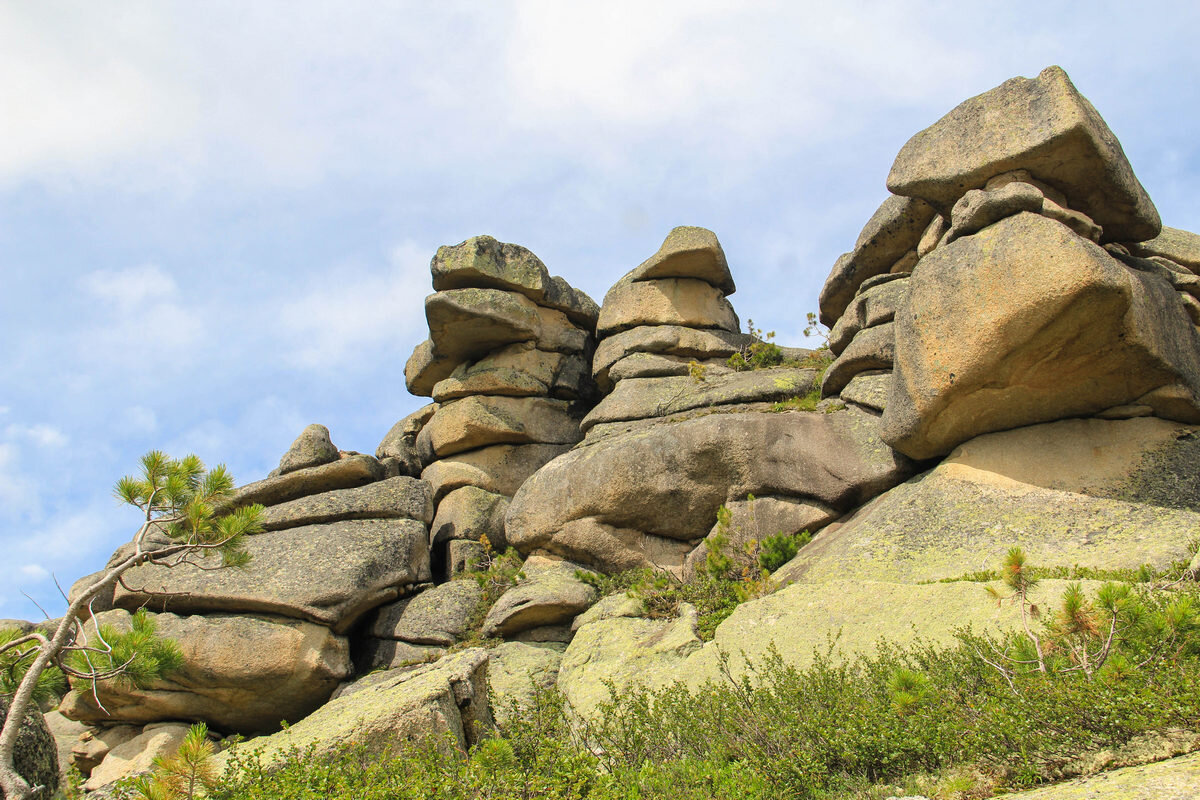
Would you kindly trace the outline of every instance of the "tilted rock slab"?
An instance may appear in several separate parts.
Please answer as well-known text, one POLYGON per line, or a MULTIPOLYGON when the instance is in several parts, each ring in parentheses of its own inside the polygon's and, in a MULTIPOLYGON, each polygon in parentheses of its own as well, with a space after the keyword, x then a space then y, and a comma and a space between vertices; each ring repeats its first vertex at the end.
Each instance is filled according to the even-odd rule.
POLYGON ((266 508, 261 518, 265 530, 270 531, 302 526, 357 519, 412 519, 428 524, 432 521, 434 511, 430 486, 423 481, 409 477, 401 476, 372 483, 362 487, 320 493, 266 508))
MULTIPOLYGON (((1141 400, 1166 417, 1200 422, 1200 337, 1172 284, 1152 272, 1134 269, 1056 221, 1024 212, 931 252, 912 275, 908 302, 895 316, 895 380, 883 419, 882 436, 891 446, 917 459, 940 455, 981 433, 1098 412, 1106 408, 1141 400), (1172 393, 1165 399, 1147 396, 1162 388, 1172 393)), ((849 353, 868 329, 855 338, 842 357, 849 353)))
POLYGON ((613 386, 608 373, 617 362, 631 355, 640 353, 665 355, 688 359, 726 359, 748 346, 754 340, 749 334, 720 330, 701 330, 678 325, 642 325, 610 335, 598 343, 592 362, 592 374, 601 390, 608 391, 613 386))
POLYGON ((515 397, 546 396, 576 400, 588 393, 590 368, 582 355, 543 351, 526 342, 506 346, 477 360, 459 365, 449 377, 437 383, 433 388, 433 397, 439 404, 471 395, 498 395, 515 397))
POLYGON ((440 503, 447 494, 465 486, 475 486, 490 492, 511 497, 530 476, 549 461, 570 449, 572 445, 541 444, 515 445, 504 444, 486 447, 442 458, 426 467, 421 477, 431 485, 435 503, 440 503))
POLYGON ((271 477, 288 473, 304 468, 316 466, 338 460, 340 451, 332 444, 328 428, 318 424, 313 424, 306 427, 282 458, 277 469, 271 473, 271 477))
POLYGON ((354 454, 323 465, 299 469, 284 475, 272 477, 237 488, 229 502, 229 506, 242 506, 256 503, 269 506, 324 492, 362 486, 382 479, 385 473, 383 465, 376 459, 368 455, 354 454))
POLYGON ((725 295, 731 295, 737 290, 724 253, 715 233, 702 227, 681 226, 672 229, 657 252, 627 275, 629 279, 636 282, 668 278, 690 278, 702 280, 717 288, 725 295))
POLYGON ((1194 273, 1200 273, 1200 235, 1187 231, 1164 226, 1161 233, 1156 237, 1146 241, 1130 244, 1129 248, 1132 254, 1143 257, 1158 256, 1163 257, 1190 270, 1194 273))
POLYGON ((535 342, 538 349, 566 353, 582 353, 587 345, 587 332, 574 326, 562 312, 539 306, 523 295, 495 289, 465 288, 438 292, 426 298, 425 309, 434 351, 440 356, 461 362, 476 359, 494 350, 519 342, 535 342))
POLYGON ((115 606, 133 611, 143 606, 180 613, 269 613, 313 621, 344 633, 365 612, 410 591, 414 585, 430 580, 427 527, 422 522, 406 519, 383 520, 369 519, 299 527, 247 537, 245 546, 252 559, 246 568, 213 570, 185 564, 174 567, 145 565, 129 570, 115 595, 115 606))
POLYGON ((504 518, 511 498, 473 486, 463 486, 445 495, 439 504, 435 518, 430 528, 430 541, 434 550, 450 541, 457 540, 479 541, 485 535, 496 552, 502 552, 508 547, 504 531, 504 518))
POLYGON ((619 433, 577 448, 547 464, 522 486, 510 505, 506 520, 508 541, 525 554, 541 549, 609 572, 650 564, 680 568, 685 553, 709 532, 721 503, 745 498, 748 494, 808 498, 838 510, 847 510, 913 474, 910 462, 887 447, 877 436, 875 418, 863 412, 848 410, 831 413, 718 413, 692 419, 672 420, 628 433, 619 433))
POLYGON ((482 634, 487 637, 511 637, 526 630, 569 622, 596 602, 598 596, 595 588, 576 577, 581 565, 568 561, 555 560, 535 555, 527 559, 522 569, 524 576, 516 585, 504 592, 488 612, 483 624, 482 634))
POLYGON ((368 635, 382 639, 395 639, 417 644, 448 646, 453 644, 467 633, 467 625, 482 599, 482 589, 474 579, 451 580, 414 596, 381 607, 372 613, 365 624, 368 635))
MULTIPOLYGON (((153 615, 158 636, 176 641, 183 654, 182 668, 142 690, 108 680, 97 685, 103 708, 96 706, 89 687, 77 688, 65 695, 61 711, 72 719, 96 722, 113 721, 143 724, 165 719, 202 720, 219 730, 252 733, 277 730, 280 720, 298 721, 327 701, 337 685, 352 674, 348 642, 323 626, 292 619, 263 616, 198 615, 186 616, 167 613, 153 615)), ((97 616, 99 624, 129 630, 130 614, 117 609, 97 616)))
POLYGON ((947 216, 953 204, 969 190, 983 187, 991 177, 1015 169, 1024 169, 1063 192, 1073 208, 1083 211, 1104 229, 1104 241, 1143 241, 1157 236, 1162 228, 1158 212, 1134 173, 1118 141, 1094 107, 1077 91, 1062 68, 1051 66, 1042 71, 1036 79, 1014 78, 983 94, 964 101, 936 123, 912 137, 897 156, 887 180, 888 190, 898 195, 922 198, 947 216))

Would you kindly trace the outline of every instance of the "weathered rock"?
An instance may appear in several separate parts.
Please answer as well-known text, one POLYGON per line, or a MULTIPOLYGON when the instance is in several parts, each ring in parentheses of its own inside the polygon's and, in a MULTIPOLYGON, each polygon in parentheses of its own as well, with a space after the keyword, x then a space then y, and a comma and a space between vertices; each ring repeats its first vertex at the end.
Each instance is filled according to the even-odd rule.
POLYGON ((1041 214, 1064 224, 1081 237, 1098 243, 1102 241, 1104 230, 1088 217, 1080 212, 1065 207, 1047 198, 1043 198, 1040 210, 1041 214))
MULTIPOLYGON (((45 787, 38 796, 39 800, 48 800, 59 786, 59 769, 56 743, 40 711, 35 707, 28 710, 18 732, 13 752, 13 766, 19 775, 32 787, 45 787)), ((10 704, 10 698, 0 694, 0 722, 6 721, 10 704)))
MULTIPOLYGON (((562 312, 538 306, 523 295, 496 289, 465 288, 439 292, 426 298, 425 307, 434 352, 459 364, 465 361, 478 359, 491 351, 519 342, 533 342, 542 350, 575 353, 581 352, 586 348, 588 336, 586 332, 574 326, 562 312)), ((440 376, 439 381, 448 377, 452 371, 440 376)))
POLYGON ((736 314, 721 290, 704 281, 688 278, 668 278, 635 282, 625 279, 613 286, 605 296, 597 325, 597 334, 604 336, 640 326, 657 325, 675 325, 703 329, 716 329, 734 332, 739 331, 739 322, 736 314))
POLYGON ((435 503, 439 503, 450 492, 464 486, 476 486, 491 492, 508 496, 513 495, 525 480, 547 462, 570 449, 569 445, 535 444, 531 445, 495 445, 441 459, 429 465, 420 476, 432 486, 435 503))
POLYGON ((619 381, 612 390, 579 424, 584 433, 597 424, 660 417, 692 409, 766 401, 777 401, 807 394, 814 388, 817 374, 815 369, 781 367, 777 368, 718 374, 700 381, 688 376, 656 378, 630 378, 619 381))
POLYGON ((439 382, 434 388, 433 396, 439 403, 477 394, 522 397, 547 395, 568 399, 576 399, 590 394, 590 370, 582 355, 541 351, 529 343, 518 343, 495 351, 477 361, 461 364, 449 378, 439 382))
POLYGON ((487 556, 487 551, 481 542, 460 540, 453 540, 448 543, 446 560, 447 574, 452 577, 464 572, 478 572, 485 568, 487 556))
POLYGON ((312 424, 304 429, 281 459, 279 467, 271 473, 271 477, 288 474, 297 470, 317 466, 335 461, 339 458, 339 451, 331 442, 329 430, 324 425, 312 424))
MULTIPOLYGON (((89 776, 91 772, 105 757, 114 748, 136 737, 142 730, 141 726, 126 724, 118 724, 88 729, 80 735, 70 749, 70 760, 84 776, 89 776)), ((81 725, 60 713, 61 718, 76 725, 81 725)))
POLYGON ((467 625, 482 600, 482 588, 473 580, 453 580, 397 602, 383 606, 376 610, 367 621, 367 635, 381 639, 395 639, 417 644, 449 646, 459 640, 467 631, 467 625))
POLYGON ((582 569, 582 565, 535 555, 527 559, 522 569, 525 577, 501 596, 487 613, 482 632, 485 637, 509 637, 534 628, 568 623, 577 615, 592 605, 598 598, 595 588, 576 577, 576 572, 582 569))
POLYGON ((943 244, 974 233, 1007 217, 1024 211, 1040 213, 1045 199, 1041 191, 1027 183, 1015 181, 993 190, 970 189, 955 203, 951 212, 951 225, 944 238, 943 244))
POLYGON ((92 730, 79 722, 67 718, 60 712, 56 710, 43 713, 43 717, 47 727, 54 739, 55 743, 60 778, 65 775, 71 763, 72 750, 80 736, 92 730))
POLYGON ((562 311, 577 324, 589 329, 594 327, 599 308, 587 295, 570 287, 563 279, 551 277, 543 262, 529 250, 518 245, 502 243, 489 236, 477 236, 454 246, 441 246, 431 262, 434 289, 438 291, 466 288, 487 288, 519 292, 538 304, 562 311))
POLYGON ((430 580, 427 528, 421 522, 406 519, 384 520, 370 519, 305 526, 248 537, 246 547, 252 559, 246 568, 214 571, 186 564, 170 568, 148 564, 126 572, 125 583, 130 588, 118 587, 114 604, 131 611, 143 606, 180 613, 266 613, 311 620, 343 633, 365 612, 410 590, 414 585, 430 580))
POLYGON ((577 419, 572 416, 568 402, 541 397, 469 396, 443 404, 422 430, 418 440, 427 438, 433 453, 440 458, 496 444, 575 444, 582 436, 577 419))
POLYGON ((337 490, 309 496, 267 508, 262 516, 264 530, 270 531, 302 526, 358 519, 413 519, 427 524, 432 521, 433 513, 432 493, 428 484, 415 478, 401 476, 383 480, 357 488, 337 490))
POLYGON ((862 283, 869 278, 889 272, 910 251, 915 251, 926 229, 935 216, 935 210, 922 200, 892 195, 885 200, 860 232, 854 250, 839 257, 819 294, 820 321, 831 328, 842 315, 862 283))
POLYGON ((1196 785, 1200 785, 1200 752, 1176 758, 1123 768, 1036 789, 1005 795, 1011 800, 1195 800, 1196 785))
POLYGON ((838 357, 826 370, 822 379, 821 392, 824 397, 835 395, 842 391, 856 375, 869 370, 892 369, 895 356, 895 325, 893 321, 861 330, 850 341, 838 357))
POLYGON ((465 486, 448 493, 438 505, 437 514, 430 529, 431 545, 435 548, 452 540, 479 541, 485 535, 495 551, 502 552, 508 547, 504 531, 504 517, 509 504, 509 498, 474 486, 465 486))
MULTIPOLYGON (((349 646, 344 638, 333 635, 327 627, 281 617, 212 615, 179 616, 169 613, 153 615, 157 635, 176 641, 183 655, 183 667, 142 690, 113 681, 100 683, 99 696, 104 708, 97 707, 89 689, 74 689, 65 696, 60 710, 71 719, 90 722, 115 721, 143 724, 165 719, 204 720, 217 729, 247 733, 276 730, 281 720, 296 721, 318 708, 351 673, 349 646)), ((124 631, 130 628, 130 614, 122 609, 98 615, 98 621, 124 631)))
POLYGON ((751 544, 779 534, 796 534, 806 531, 812 534, 839 517, 840 513, 822 504, 788 497, 774 497, 768 496, 729 502, 724 504, 730 513, 728 526, 714 525, 707 537, 689 555, 684 567, 684 578, 689 579, 706 560, 709 550, 708 544, 717 535, 726 536, 725 553, 741 553, 751 544))
POLYGON ((819 502, 839 511, 849 509, 912 474, 911 464, 878 440, 875 418, 850 409, 829 414, 728 413, 666 422, 629 433, 616 434, 576 449, 547 464, 523 485, 512 501, 505 521, 508 542, 526 554, 541 549, 606 570, 616 571, 653 562, 661 547, 680 558, 672 566, 679 567, 690 545, 708 534, 720 504, 754 495, 781 495, 819 502))
POLYGON ((891 390, 892 376, 891 371, 870 371, 857 374, 848 382, 839 394, 841 400, 881 412, 886 408, 887 399, 891 390))
POLYGON ((928 128, 912 137, 896 158, 887 181, 888 189, 896 194, 924 199, 944 213, 968 190, 984 186, 988 179, 1003 172, 1021 168, 1063 191, 1073 207, 1079 209, 1103 227, 1107 241, 1142 241, 1158 236, 1161 226, 1158 212, 1134 174, 1117 139, 1091 104, 1076 90, 1061 67, 1047 67, 1036 79, 1014 78, 981 95, 968 99, 928 128))
MULTIPOLYGON (((306 751, 311 747, 316 758, 331 755, 349 746, 362 745, 371 755, 398 755, 407 742, 418 739, 445 744, 446 753, 465 751, 493 726, 487 695, 486 680, 487 650, 469 649, 415 669, 393 671, 362 690, 346 694, 328 703, 303 720, 278 733, 236 746, 258 753, 263 763, 269 765, 285 758, 294 750, 306 751)), ((228 758, 227 751, 215 757, 217 769, 223 768, 228 758)))
MULTIPOLYGON (((68 603, 72 602, 96 583, 103 578, 108 570, 102 570, 83 577, 75 581, 68 592, 68 603)), ((90 605, 90 610, 95 613, 100 613, 111 609, 115 585, 95 595, 90 605)), ((0 621, 0 631, 9 626, 8 620, 0 621)), ((132 556, 132 548, 120 550, 132 556)), ((26 623, 31 629, 32 623, 26 623)), ((112 565, 112 558, 108 564, 112 565)))
POLYGON ((646 353, 666 355, 686 359, 727 359, 734 354, 740 352, 754 340, 749 334, 717 330, 702 330, 672 325, 652 325, 637 327, 608 336, 598 344, 592 362, 593 375, 600 389, 606 391, 611 390, 612 382, 609 378, 609 371, 616 362, 634 353, 646 353))
POLYGON ((412 395, 430 397, 437 383, 449 377, 464 359, 444 355, 438 351, 432 340, 426 340, 415 347, 405 366, 405 381, 408 390, 412 395))
POLYGON ((16 630, 23 634, 33 630, 34 626, 33 623, 26 620, 14 619, 0 619, 0 630, 16 630))
MULTIPOLYGON (((353 657, 356 674, 365 675, 381 670, 391 670, 399 668, 409 668, 419 665, 436 661, 447 653, 445 647, 430 645, 418 645, 399 640, 364 637, 357 644, 353 657)), ((342 696, 340 692, 335 692, 334 697, 342 696)))
POLYGON ((560 643, 530 643, 511 641, 499 645, 489 650, 488 679, 490 702, 495 720, 502 728, 507 723, 521 720, 535 707, 540 697, 545 697, 554 689, 562 656, 565 646, 560 643))
POLYGON ((834 326, 829 335, 829 349, 835 356, 841 354, 858 332, 866 328, 878 326, 893 320, 897 308, 908 299, 909 281, 907 276, 888 276, 889 280, 878 283, 864 282, 863 286, 834 326))
POLYGON ((1200 235, 1187 231, 1164 226, 1160 234, 1151 240, 1127 244, 1132 255, 1144 257, 1156 256, 1163 257, 1196 273, 1200 273, 1200 235))
POLYGON ((688 278, 702 280, 719 289, 726 295, 734 294, 736 288, 724 252, 715 234, 707 229, 699 227, 680 226, 673 229, 667 236, 657 253, 629 273, 628 278, 634 282, 670 278, 688 278))
POLYGON ((1187 556, 1186 542, 1200 523, 1199 428, 1152 418, 1120 420, 1067 420, 981 436, 961 446, 935 468, 885 493, 845 519, 827 527, 777 574, 780 580, 872 580, 910 583, 956 577, 979 570, 998 568, 1009 548, 1021 546, 1031 565, 1135 570, 1145 563, 1161 568, 1187 556))
POLYGON ((1161 416, 1200 421, 1200 338, 1170 283, 1153 273, 1129 268, 1095 244, 1044 217, 1024 212, 938 249, 925 258, 911 280, 910 300, 895 318, 895 378, 883 420, 882 436, 890 445, 917 459, 938 455, 981 433, 1081 415, 1136 401, 1153 406, 1161 416), (1155 389, 1181 386, 1174 399, 1148 396, 1155 389))
POLYGON ((149 726, 137 736, 113 748, 93 771, 84 785, 85 790, 93 791, 123 778, 151 770, 156 757, 166 757, 175 753, 188 733, 188 724, 168 722, 149 726))
POLYGON ((354 454, 324 465, 300 469, 287 474, 269 478, 238 488, 229 502, 234 507, 258 503, 268 507, 309 495, 361 486, 382 479, 384 475, 383 467, 377 459, 367 455, 354 454))
POLYGON ((438 407, 436 403, 426 405, 397 422, 384 437, 376 451, 376 458, 383 462, 389 459, 396 459, 399 474, 418 478, 424 465, 417 454, 416 439, 420 431, 432 416, 438 407))
POLYGON ((630 378, 651 378, 689 376, 698 368, 707 378, 730 373, 734 370, 728 366, 727 359, 707 359, 703 361, 676 356, 647 353, 632 353, 616 361, 609 370, 608 377, 612 384, 630 378))

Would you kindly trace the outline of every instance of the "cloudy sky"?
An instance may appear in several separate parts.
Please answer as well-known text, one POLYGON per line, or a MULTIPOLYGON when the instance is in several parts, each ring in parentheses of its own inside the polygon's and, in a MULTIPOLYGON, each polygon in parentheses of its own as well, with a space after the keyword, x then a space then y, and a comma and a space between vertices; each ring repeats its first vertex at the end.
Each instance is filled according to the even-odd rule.
POLYGON ((0 2, 0 553, 0 617, 38 618, 31 596, 56 615, 64 606, 53 585, 95 570, 136 529, 136 513, 112 500, 111 485, 151 447, 228 464, 243 483, 263 477, 306 423, 322 422, 341 448, 372 452, 392 423, 422 403, 404 390, 403 362, 426 334, 421 302, 429 290, 428 260, 438 246, 484 233, 524 245, 597 301, 619 276, 655 251, 671 226, 702 225, 718 232, 738 282, 735 309, 786 344, 796 344, 828 269, 885 195, 885 175, 902 143, 962 100, 1010 78, 1060 63, 1108 120, 1168 225, 1200 230, 1200 15, 1195 4, 1026 3, 898 2, 444 2, 0 2))

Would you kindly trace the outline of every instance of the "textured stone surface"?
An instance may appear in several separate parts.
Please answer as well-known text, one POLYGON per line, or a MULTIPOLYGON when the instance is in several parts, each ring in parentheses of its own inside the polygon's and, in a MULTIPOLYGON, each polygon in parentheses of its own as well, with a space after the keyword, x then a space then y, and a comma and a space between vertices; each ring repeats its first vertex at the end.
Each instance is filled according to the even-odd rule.
MULTIPOLYGON (((32 707, 27 712, 18 732, 13 752, 13 766, 30 786, 42 786, 47 790, 43 796, 48 798, 59 786, 59 766, 57 760, 57 747, 54 738, 50 732, 40 711, 32 707)), ((11 699, 0 694, 0 722, 6 720, 11 699)))
POLYGON ((970 235, 1006 217, 1025 211, 1040 213, 1045 198, 1040 190, 1027 183, 1015 181, 993 190, 972 189, 967 191, 955 204, 951 212, 951 224, 945 235, 944 243, 949 243, 960 237, 970 235))
POLYGON ((238 488, 229 502, 231 506, 240 506, 256 503, 269 506, 315 494, 360 486, 382 479, 384 475, 384 468, 377 459, 367 455, 354 454, 323 465, 300 469, 288 474, 269 478, 238 488))
POLYGON ((406 387, 410 393, 417 396, 431 397, 437 383, 449 377, 464 359, 441 354, 437 349, 432 340, 426 340, 415 347, 404 368, 406 387))
MULTIPOLYGON (((389 639, 382 639, 366 636, 357 640, 353 655, 356 674, 369 676, 379 670, 391 670, 399 668, 409 668, 417 665, 434 662, 446 654, 446 648, 433 645, 419 645, 399 640, 389 639)), ((335 692, 335 697, 340 696, 340 692, 335 692)))
POLYGON ((752 495, 780 495, 818 501, 838 510, 849 509, 912 474, 912 465, 881 442, 876 434, 876 419, 862 412, 847 410, 834 413, 732 413, 666 421, 637 431, 613 435, 571 451, 542 468, 515 495, 505 520, 508 542, 527 554, 539 548, 612 571, 655 562, 654 558, 686 554, 687 542, 696 542, 709 532, 720 504, 752 495), (682 554, 672 544, 686 547, 682 554))
POLYGON ((1128 245, 1132 254, 1143 257, 1156 256, 1164 257, 1175 263, 1185 267, 1196 273, 1200 273, 1200 235, 1187 231, 1169 227, 1163 227, 1161 233, 1155 238, 1139 243, 1132 243, 1128 245))
POLYGON ((977 570, 996 569, 1010 547, 1021 546, 1031 564, 1046 567, 1077 565, 1102 569, 1136 569, 1146 563, 1162 568, 1187 555, 1186 544, 1200 524, 1197 466, 1200 462, 1198 428, 1153 418, 1124 420, 1067 420, 981 436, 959 447, 937 467, 881 495, 849 517, 827 527, 779 573, 780 580, 863 580, 913 582, 957 577, 977 570))
POLYGON ((416 438, 438 407, 435 402, 424 406, 400 420, 391 428, 381 441, 374 456, 382 461, 386 459, 396 459, 399 474, 418 478, 424 466, 417 453, 416 438))
POLYGON ((869 370, 892 369, 895 356, 895 323, 890 322, 861 330, 850 340, 841 353, 826 370, 822 380, 821 391, 823 396, 828 397, 840 393, 856 375, 869 370))
MULTIPOLYGON (((153 615, 158 636, 176 641, 184 657, 181 669, 141 690, 114 682, 101 683, 99 696, 104 708, 96 706, 89 690, 73 690, 63 699, 62 710, 68 717, 83 721, 117 721, 143 724, 165 719, 203 720, 218 730, 249 733, 277 730, 280 720, 296 721, 319 707, 351 672, 349 647, 346 640, 322 626, 281 617, 212 615, 178 616, 170 613, 153 615)), ((130 615, 121 609, 97 616, 101 624, 125 630, 130 628, 130 615)))
POLYGON ((440 403, 467 396, 478 394, 520 397, 549 395, 569 399, 576 399, 589 393, 590 369, 581 355, 550 352, 538 350, 530 343, 518 343, 495 351, 477 361, 461 364, 449 377, 435 385, 432 397, 440 403))
POLYGON ((476 486, 491 492, 508 496, 512 496, 526 479, 547 462, 570 449, 569 445, 534 444, 530 445, 496 445, 438 460, 423 471, 422 476, 433 487, 435 503, 439 503, 446 494, 464 486, 476 486))
POLYGON ((492 445, 503 444, 573 444, 582 438, 577 419, 572 415, 567 401, 538 397, 479 396, 475 395, 442 404, 420 433, 418 444, 427 437, 432 452, 439 458, 492 445))
POLYGON ((869 371, 855 375, 839 393, 841 400, 859 405, 878 411, 883 411, 886 407, 888 396, 891 390, 892 375, 891 371, 869 371))
POLYGON ((447 494, 438 505, 437 514, 430 529, 431 545, 435 548, 452 540, 478 541, 485 535, 496 552, 502 552, 508 547, 504 531, 504 517, 509 504, 509 498, 474 486, 465 486, 447 494))
MULTIPOLYGON (((126 724, 117 724, 90 728, 81 734, 71 748, 71 761, 81 772, 84 776, 88 776, 94 767, 98 765, 113 748, 137 736, 142 730, 141 726, 126 724)), ((66 717, 59 714, 67 722, 78 724, 66 717)))
POLYGON ((566 646, 560 643, 530 643, 513 641, 506 642, 491 649, 488 666, 488 681, 491 705, 497 723, 502 727, 507 723, 521 720, 535 704, 539 694, 551 691, 556 683, 559 664, 566 646))
POLYGON ((739 352, 753 340, 749 334, 717 330, 702 330, 674 325, 649 325, 636 327, 605 337, 597 346, 592 362, 593 375, 604 392, 610 389, 609 371, 616 362, 634 353, 649 353, 667 355, 687 359, 727 359, 735 353, 739 352))
POLYGON ((815 385, 816 369, 779 368, 717 374, 699 381, 689 376, 657 378, 630 378, 619 381, 612 390, 579 424, 584 433, 596 424, 660 417, 692 409, 764 401, 776 401, 807 394, 815 385))
POLYGON ((1010 800, 1195 800, 1196 787, 1200 785, 1200 752, 1189 755, 1162 761, 1124 768, 1037 789, 1005 795, 1010 800))
POLYGON ((623 280, 612 287, 605 297, 597 325, 597 334, 606 335, 640 326, 655 325, 675 325, 703 329, 718 329, 733 332, 739 331, 739 322, 735 312, 720 290, 705 281, 686 278, 670 278, 635 282, 623 280))
POLYGON ((922 198, 946 213, 967 190, 983 187, 990 177, 1015 169, 1026 169, 1033 175, 1063 191, 1070 203, 1101 225, 1108 241, 1141 241, 1158 236, 1161 226, 1158 212, 1134 174, 1117 139, 1092 105, 1076 90, 1061 67, 1047 67, 1036 79, 1014 78, 985 93, 966 100, 928 128, 913 136, 898 154, 887 180, 888 189, 896 194, 922 198))
POLYGON ((918 459, 938 455, 981 433, 1096 412, 1136 401, 1153 406, 1161 416, 1200 420, 1200 338, 1170 282, 1151 272, 1134 269, 1056 222, 1024 212, 941 248, 925 257, 911 280, 909 303, 897 313, 895 323, 895 378, 883 420, 883 436, 892 446, 918 459), (1181 386, 1173 403, 1145 397, 1152 390, 1181 386))
POLYGON ((114 748, 93 771, 84 785, 85 790, 93 791, 123 778, 151 770, 155 757, 166 757, 175 753, 188 733, 189 725, 182 723, 164 723, 147 727, 142 733, 114 748))
POLYGON ((909 289, 909 279, 904 277, 869 286, 865 283, 831 331, 829 337, 829 349, 835 356, 841 354, 856 335, 863 329, 878 326, 892 321, 898 307, 907 300, 909 289))
POLYGON ((631 353, 614 363, 608 372, 608 378, 611 384, 630 378, 648 378, 690 376, 696 365, 702 368, 705 377, 714 377, 728 374, 734 370, 728 366, 727 359, 706 359, 702 361, 677 356, 648 353, 631 353))
POLYGON ((723 531, 719 525, 714 525, 708 536, 688 556, 684 570, 685 579, 694 574, 696 569, 705 563, 708 552, 708 543, 716 535, 726 536, 725 553, 744 552, 747 546, 777 534, 796 534, 806 530, 812 534, 839 517, 840 513, 818 502, 808 502, 794 498, 767 496, 729 502, 725 504, 730 513, 729 524, 723 531))
POLYGON ((719 289, 726 295, 733 294, 737 290, 724 253, 716 236, 712 231, 699 227, 679 226, 670 232, 657 252, 627 275, 632 282, 668 278, 692 278, 702 280, 719 289))
POLYGON ((271 476, 286 474, 304 468, 317 466, 337 460, 339 456, 338 449, 332 444, 329 431, 324 425, 312 424, 305 428, 281 459, 279 466, 271 476))
POLYGON ((71 753, 80 736, 92 730, 83 724, 65 717, 61 712, 56 710, 43 713, 43 717, 47 727, 55 741, 57 760, 60 776, 64 776, 71 765, 71 753))
MULTIPOLYGON (((362 744, 370 754, 397 755, 408 740, 427 737, 436 742, 448 736, 447 755, 456 747, 460 751, 466 750, 493 726, 486 686, 487 650, 469 649, 421 667, 387 673, 362 690, 345 694, 284 731, 236 746, 260 754, 264 765, 283 760, 293 748, 305 751, 311 746, 316 757, 331 755, 345 747, 362 744)), ((228 755, 222 752, 214 760, 218 769, 223 769, 228 755)))
POLYGON ((864 281, 872 277, 890 272, 899 260, 917 247, 925 230, 935 215, 934 209, 922 200, 892 195, 883 202, 859 234, 854 250, 839 257, 820 292, 819 305, 821 322, 831 328, 842 315, 864 281))
POLYGON ((369 635, 377 638, 401 640, 416 644, 449 646, 459 640, 466 632, 468 622, 482 599, 482 589, 475 580, 454 580, 426 590, 417 595, 379 608, 368 619, 366 629, 369 635))
POLYGON ((527 559, 522 569, 525 577, 502 595, 488 612, 484 621, 483 634, 487 637, 502 636, 508 638, 533 628, 569 623, 578 614, 590 607, 597 599, 596 590, 575 576, 582 566, 569 561, 554 560, 535 555, 527 559))
POLYGON ((357 488, 337 490, 309 496, 266 508, 262 518, 264 528, 269 531, 301 526, 357 519, 413 519, 427 524, 432 521, 433 507, 431 490, 424 481, 400 475, 357 488))
POLYGON ((126 572, 125 581, 129 588, 117 588, 116 606, 132 610, 142 606, 179 613, 218 612, 282 614, 328 625, 340 632, 348 629, 366 611, 399 596, 413 585, 430 580, 427 529, 423 523, 407 519, 377 520, 371 519, 299 527, 248 537, 246 547, 253 558, 245 569, 206 570, 185 564, 170 569, 147 564, 126 572))
MULTIPOLYGON (((434 352, 455 362, 455 367, 465 361, 478 359, 491 351, 519 342, 534 342, 540 350, 581 353, 586 347, 587 333, 572 325, 562 312, 538 306, 523 295, 496 289, 463 288, 439 292, 426 298, 425 307, 434 352)), ((452 370, 437 379, 441 380, 450 376, 452 370)))

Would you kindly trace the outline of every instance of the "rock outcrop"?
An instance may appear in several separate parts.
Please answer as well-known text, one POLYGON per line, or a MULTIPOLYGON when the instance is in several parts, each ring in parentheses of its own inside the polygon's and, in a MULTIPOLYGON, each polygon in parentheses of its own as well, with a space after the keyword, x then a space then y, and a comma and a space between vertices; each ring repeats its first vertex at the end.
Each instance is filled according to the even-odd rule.
MULTIPOLYGON (((59 783, 59 769, 56 743, 46 724, 41 712, 35 708, 30 708, 20 726, 13 751, 13 766, 19 775, 32 787, 44 787, 39 797, 48 798, 57 790, 59 783)), ((0 722, 7 720, 10 699, 0 694, 0 722)))

